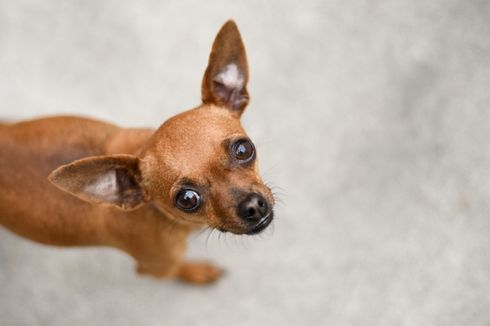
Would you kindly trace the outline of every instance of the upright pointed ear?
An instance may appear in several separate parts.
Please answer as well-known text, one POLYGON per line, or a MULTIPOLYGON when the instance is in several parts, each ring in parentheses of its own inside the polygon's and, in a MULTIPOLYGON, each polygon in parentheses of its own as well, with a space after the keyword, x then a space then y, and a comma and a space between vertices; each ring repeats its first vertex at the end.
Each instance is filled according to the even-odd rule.
POLYGON ((205 72, 202 84, 202 101, 206 104, 213 104, 226 107, 239 117, 249 102, 249 96, 246 88, 248 80, 248 67, 245 49, 237 26, 234 21, 228 20, 223 26, 216 36, 209 59, 208 67, 205 72))
POLYGON ((58 168, 51 173, 48 178, 54 185, 67 192, 88 202, 104 205, 109 205, 118 207, 127 210, 134 209, 140 206, 148 200, 147 196, 144 190, 141 186, 141 174, 139 168, 139 158, 129 155, 112 155, 110 156, 99 156, 84 158, 58 168))

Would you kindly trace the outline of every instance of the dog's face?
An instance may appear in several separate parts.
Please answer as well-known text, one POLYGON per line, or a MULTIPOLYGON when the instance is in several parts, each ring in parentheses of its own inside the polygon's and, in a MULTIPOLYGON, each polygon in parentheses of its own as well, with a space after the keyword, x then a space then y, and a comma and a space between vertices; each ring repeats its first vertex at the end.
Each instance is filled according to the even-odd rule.
POLYGON ((235 22, 229 21, 222 28, 216 37, 202 84, 202 106, 178 115, 168 120, 158 129, 145 146, 140 157, 129 155, 115 155, 86 158, 58 168, 50 176, 50 180, 60 188, 90 202, 113 205, 126 209, 133 209, 150 202, 170 218, 185 223, 204 225, 239 234, 255 234, 266 228, 272 222, 274 201, 271 191, 262 181, 258 172, 255 146, 246 134, 240 123, 240 118, 249 101, 247 89, 248 69, 245 50, 235 22))
POLYGON ((237 116, 228 110, 212 105, 204 105, 196 109, 185 112, 165 122, 155 134, 142 160, 143 181, 155 205, 169 216, 181 221, 208 225, 222 231, 252 234, 262 231, 272 220, 273 214, 272 209, 274 202, 273 197, 268 187, 264 185, 258 173, 256 148, 244 131, 237 116))

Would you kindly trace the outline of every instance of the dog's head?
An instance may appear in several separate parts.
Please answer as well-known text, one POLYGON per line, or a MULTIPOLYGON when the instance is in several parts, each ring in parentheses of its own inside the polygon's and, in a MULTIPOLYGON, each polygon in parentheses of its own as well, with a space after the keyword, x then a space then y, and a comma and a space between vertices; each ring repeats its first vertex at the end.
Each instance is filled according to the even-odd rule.
POLYGON ((50 176, 50 180, 60 188, 90 202, 113 205, 123 209, 135 209, 146 203, 150 203, 174 220, 184 223, 199 224, 239 234, 255 234, 266 228, 272 220, 274 200, 271 191, 261 180, 258 170, 255 147, 241 126, 240 118, 249 101, 247 89, 248 71, 245 49, 238 29, 233 21, 228 21, 221 29, 215 39, 202 83, 202 105, 171 118, 162 125, 149 140, 138 157, 131 155, 118 155, 91 157, 76 161, 55 170, 50 176))

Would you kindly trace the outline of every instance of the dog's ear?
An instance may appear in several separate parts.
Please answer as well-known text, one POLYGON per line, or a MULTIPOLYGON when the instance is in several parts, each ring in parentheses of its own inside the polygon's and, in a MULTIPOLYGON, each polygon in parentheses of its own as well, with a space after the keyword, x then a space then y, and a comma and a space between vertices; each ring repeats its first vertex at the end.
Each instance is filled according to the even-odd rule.
POLYGON ((228 20, 223 26, 218 33, 213 44, 209 60, 208 66, 205 72, 202 84, 202 99, 205 104, 213 104, 226 107, 239 117, 249 102, 249 96, 246 88, 248 80, 248 67, 245 49, 237 26, 234 21, 228 20))
POLYGON ((139 168, 139 158, 129 155, 112 155, 110 156, 98 156, 81 159, 60 167, 53 171, 48 177, 51 182, 59 188, 84 200, 92 203, 115 206, 127 210, 134 209, 140 206, 148 200, 144 190, 141 186, 141 174, 139 168))

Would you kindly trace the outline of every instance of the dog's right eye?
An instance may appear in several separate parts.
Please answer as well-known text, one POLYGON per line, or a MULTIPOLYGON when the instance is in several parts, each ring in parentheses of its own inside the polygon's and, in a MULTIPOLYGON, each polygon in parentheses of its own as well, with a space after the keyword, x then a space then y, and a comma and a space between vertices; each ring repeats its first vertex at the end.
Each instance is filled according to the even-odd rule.
POLYGON ((175 205, 180 209, 187 212, 193 212, 197 210, 201 204, 201 198, 198 192, 194 190, 190 189, 183 189, 178 192, 178 193, 175 200, 175 205))
POLYGON ((255 155, 255 150, 254 146, 250 140, 246 139, 241 139, 232 144, 231 149, 232 156, 237 162, 241 164, 245 164, 250 162, 254 159, 255 155))

